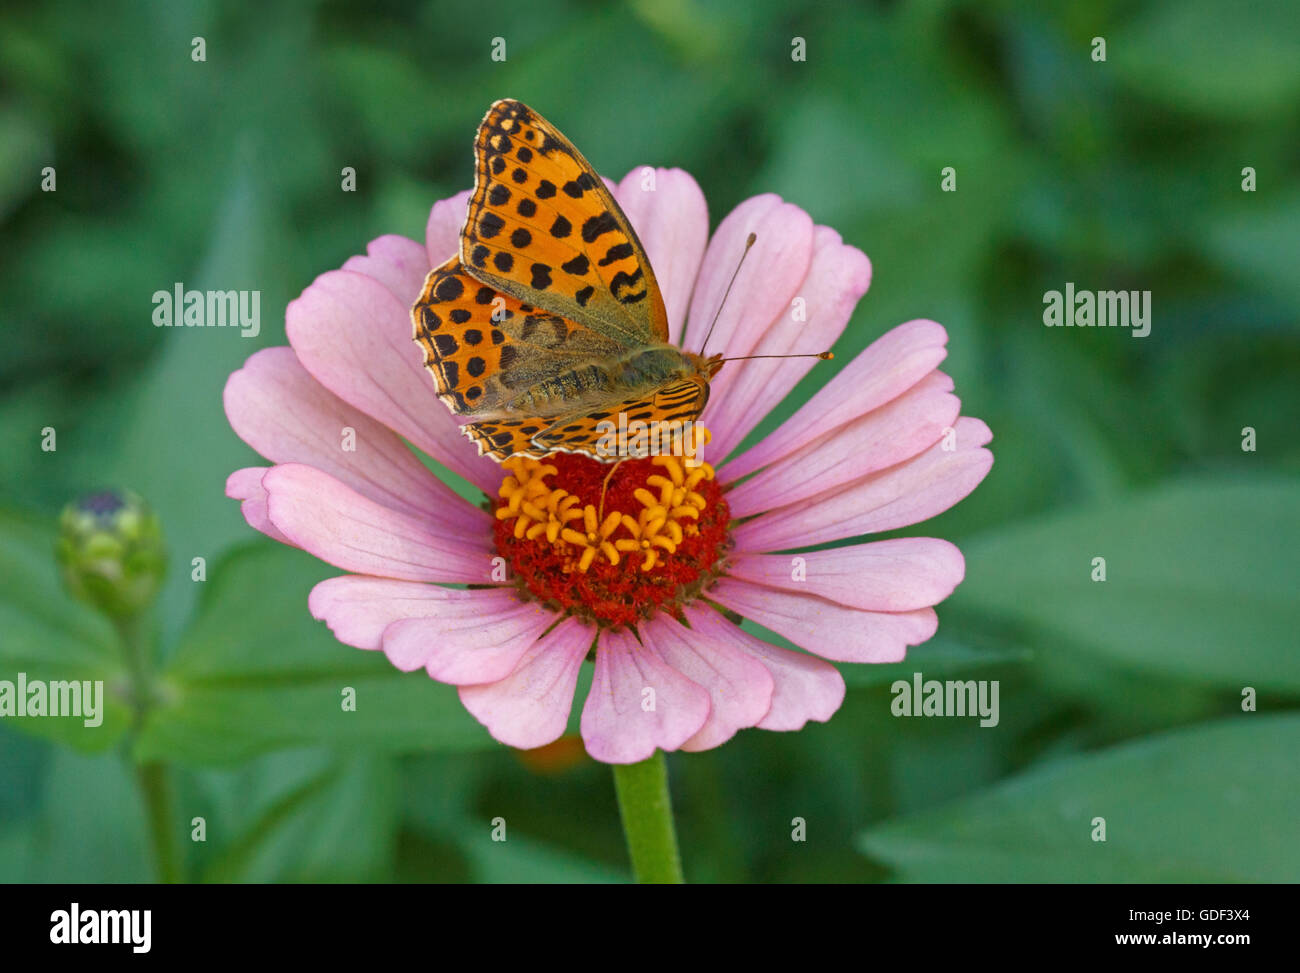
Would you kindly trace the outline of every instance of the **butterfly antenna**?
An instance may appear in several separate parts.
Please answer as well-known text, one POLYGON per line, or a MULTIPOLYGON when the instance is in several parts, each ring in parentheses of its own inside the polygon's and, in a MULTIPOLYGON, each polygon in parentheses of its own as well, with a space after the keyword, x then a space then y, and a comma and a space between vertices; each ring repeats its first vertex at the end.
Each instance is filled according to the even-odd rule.
POLYGON ((771 354, 743 356, 721 359, 722 362, 745 360, 762 359, 766 358, 771 359, 777 358, 782 359, 786 359, 808 357, 813 357, 822 360, 832 360, 835 356, 830 350, 819 353, 808 353, 777 355, 771 354))
POLYGON ((734 283, 746 256, 756 241, 756 234, 752 232, 747 237, 745 248, 728 285, 710 326, 700 352, 701 357, 705 354, 709 340, 734 283))

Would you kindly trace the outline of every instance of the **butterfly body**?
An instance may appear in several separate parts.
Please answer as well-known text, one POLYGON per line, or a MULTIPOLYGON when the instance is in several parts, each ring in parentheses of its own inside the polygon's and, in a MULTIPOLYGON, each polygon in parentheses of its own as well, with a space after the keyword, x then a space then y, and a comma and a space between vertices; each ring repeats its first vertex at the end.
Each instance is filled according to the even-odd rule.
POLYGON ((453 413, 474 419, 462 428, 483 453, 500 461, 512 455, 539 457, 558 451, 580 452, 599 458, 600 423, 623 414, 641 420, 696 420, 708 399, 709 381, 721 365, 720 355, 707 358, 671 345, 664 302, 645 251, 625 215, 592 167, 559 131, 522 103, 505 99, 491 106, 475 141, 476 178, 457 255, 431 271, 411 311, 415 341, 423 348, 441 400, 453 413))

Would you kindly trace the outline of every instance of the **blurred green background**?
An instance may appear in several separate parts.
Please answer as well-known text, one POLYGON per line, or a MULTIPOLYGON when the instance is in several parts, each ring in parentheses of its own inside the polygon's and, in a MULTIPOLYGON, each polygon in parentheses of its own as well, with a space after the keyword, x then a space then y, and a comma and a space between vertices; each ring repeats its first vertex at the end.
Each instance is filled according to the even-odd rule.
POLYGON ((190 878, 208 880, 625 881, 628 872, 608 768, 562 752, 531 760, 495 744, 443 687, 338 643, 306 614, 306 591, 334 570, 255 535, 222 492, 227 473, 256 460, 226 425, 219 396, 227 375, 257 348, 284 343, 283 307, 313 279, 387 232, 421 239, 430 204, 470 184, 472 132, 491 100, 516 96, 550 117, 610 177, 645 163, 686 168, 703 186, 714 223, 750 194, 777 191, 870 255, 875 278, 829 365, 818 367, 773 419, 786 415, 866 343, 903 320, 929 316, 945 324, 962 409, 993 427, 994 471, 968 501, 910 533, 954 538, 967 554, 968 580, 940 610, 940 635, 896 667, 844 667, 850 694, 834 720, 788 735, 746 730, 718 751, 668 758, 690 881, 1299 880, 1300 577, 1300 17, 1292 0, 1015 3, 984 0, 905 2, 352 3, 162 1, 7 5, 0 18, 0 206, 4 353, 0 358, 0 676, 103 678, 119 692, 123 670, 111 627, 62 593, 51 559, 56 514, 68 499, 102 485, 134 488, 161 514, 172 560, 158 618, 166 698, 135 738, 118 697, 98 730, 57 719, 0 720, 0 881, 151 881, 147 818, 127 754, 165 764, 174 790, 171 822, 190 878), (1000 679, 1001 723, 891 717, 889 682, 917 671, 930 678, 1000 679), (1152 333, 1044 328, 1042 295, 1070 280, 1080 288, 1151 290, 1152 333), (261 290, 262 333, 152 327, 152 292, 186 287, 261 290), (358 688, 359 712, 339 718, 339 686, 358 688), (356 167, 357 192, 340 192, 342 167, 356 167), (1090 581, 1093 557, 1107 557, 1108 581, 1090 581), (41 192, 42 167, 57 168, 57 192, 41 192), (940 192, 942 167, 956 168, 957 192, 940 192), (207 582, 190 581, 194 556, 208 559, 207 582), (42 428, 57 429, 57 452, 41 451, 42 428), (489 840, 496 817, 508 822, 508 842, 489 840), (1257 712, 1242 712, 1243 687, 1257 690, 1257 712), (807 841, 791 841, 792 818, 807 820, 807 841), (791 61, 792 38, 806 39, 807 61, 791 61), (207 821, 206 842, 189 840, 196 816, 207 821), (506 38, 507 61, 490 59, 495 36, 506 38), (1107 819, 1107 842, 1091 840, 1096 816, 1107 819), (1243 192, 1243 167, 1256 170, 1257 191, 1243 192))

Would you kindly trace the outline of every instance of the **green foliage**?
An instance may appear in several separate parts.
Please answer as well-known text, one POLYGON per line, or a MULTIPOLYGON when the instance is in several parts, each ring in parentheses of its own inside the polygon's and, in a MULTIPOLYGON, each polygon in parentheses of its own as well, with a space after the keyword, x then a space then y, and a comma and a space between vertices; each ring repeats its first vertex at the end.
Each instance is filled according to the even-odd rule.
POLYGON ((375 652, 363 652, 340 644, 305 610, 311 585, 337 572, 302 552, 275 545, 258 544, 240 548, 214 566, 198 614, 161 674, 164 703, 151 714, 137 743, 137 756, 146 759, 168 758, 205 763, 230 762, 282 748, 323 744, 411 752, 427 749, 475 750, 498 746, 461 706, 454 689, 425 678, 408 678, 375 652))
POLYGON ((1248 483, 1176 483, 1126 497, 1120 502, 1066 512, 975 539, 966 548, 969 577, 952 601, 955 608, 1006 615, 1025 627, 1027 641, 1055 646, 1055 652, 1088 651, 1117 664, 1237 691, 1244 677, 1291 695, 1300 695, 1300 660, 1295 652, 1294 633, 1300 630, 1300 551, 1293 536, 1300 494, 1292 482, 1255 479, 1248 483))
POLYGON ((1151 738, 1083 757, 1058 761, 943 808, 884 824, 862 835, 858 844, 866 853, 888 863, 910 881, 1023 882, 1293 882, 1300 873, 1300 852, 1292 838, 1300 800, 1293 783, 1294 756, 1300 743, 1300 718, 1246 716, 1151 738))
POLYGON ((491 61, 490 2, 262 4, 48 3, 0 13, 0 301, 6 313, 0 394, 0 679, 104 679, 105 721, 93 729, 74 719, 0 719, 0 881, 150 881, 154 871, 134 763, 159 758, 172 768, 172 825, 188 877, 210 881, 627 881, 629 873, 608 769, 587 761, 543 763, 495 744, 445 687, 340 643, 306 612, 307 591, 334 570, 254 535, 223 491, 226 474, 258 460, 231 432, 220 403, 225 378, 256 349, 284 343, 283 308, 313 280, 386 232, 421 238, 430 204, 470 183, 469 137, 492 99, 517 96, 547 114, 611 177, 644 163, 684 167, 702 184, 714 223, 750 194, 777 191, 870 255, 875 278, 836 349, 752 435, 767 433, 876 336, 912 317, 942 321, 963 411, 990 423, 996 466, 971 499, 910 533, 954 538, 967 554, 967 580, 940 610, 940 636, 898 665, 844 668, 849 697, 833 720, 789 735, 748 730, 717 751, 668 757, 687 878, 694 881, 1295 880, 1295 850, 1278 844, 1294 820, 1300 519, 1300 274, 1300 127, 1299 21, 1289 0, 1230 6, 1203 0, 882 3, 746 2, 511 5, 505 62, 491 61), (161 694, 136 735, 119 632, 63 591, 53 561, 55 515, 70 498, 107 486, 135 490, 160 514, 170 568, 154 620, 161 694), (153 327, 151 294, 174 285, 260 290, 262 333, 153 327), (1080 288, 1151 290, 1153 332, 1042 327, 1043 294, 1070 281, 1080 288), (1000 680, 1001 722, 891 717, 892 681, 932 678, 1000 680), (1107 843, 1090 840, 1092 817, 1107 818, 1107 843), (1260 713, 1242 712, 1242 688, 1256 689, 1260 713), (357 169, 357 192, 340 191, 342 167, 357 169), (41 192, 42 167, 56 167, 57 192, 41 192), (1107 581, 1090 580, 1094 556, 1107 558, 1107 581), (957 192, 939 190, 945 166, 956 169, 957 192), (791 38, 805 38, 807 61, 791 61, 791 38), (193 37, 205 37, 207 61, 190 60, 193 37), (792 819, 806 819, 807 841, 791 841, 792 819), (207 581, 191 580, 193 558, 206 558, 207 581), (45 427, 57 429, 57 450, 39 448, 45 427), (492 841, 493 819, 505 818, 509 840, 492 841))

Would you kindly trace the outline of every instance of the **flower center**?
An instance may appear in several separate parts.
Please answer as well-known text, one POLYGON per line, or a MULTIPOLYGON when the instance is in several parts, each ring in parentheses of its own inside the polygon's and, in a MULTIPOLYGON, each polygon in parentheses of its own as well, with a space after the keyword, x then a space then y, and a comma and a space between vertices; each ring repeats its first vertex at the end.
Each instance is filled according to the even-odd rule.
POLYGON ((559 613, 575 615, 612 627, 631 624, 662 609, 675 614, 721 572, 728 546, 729 511, 710 464, 676 456, 659 456, 606 463, 578 454, 558 453, 541 460, 513 456, 502 464, 507 473, 495 502, 495 542, 521 589, 559 613))

